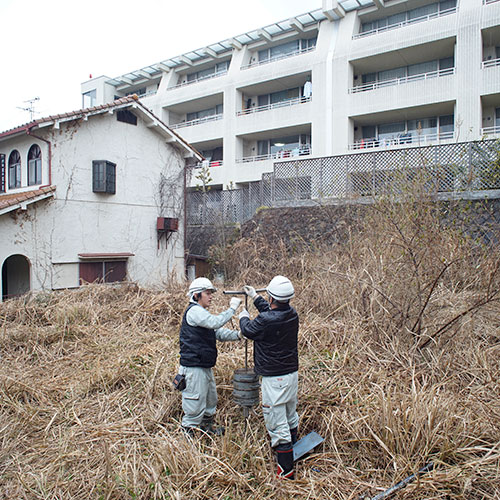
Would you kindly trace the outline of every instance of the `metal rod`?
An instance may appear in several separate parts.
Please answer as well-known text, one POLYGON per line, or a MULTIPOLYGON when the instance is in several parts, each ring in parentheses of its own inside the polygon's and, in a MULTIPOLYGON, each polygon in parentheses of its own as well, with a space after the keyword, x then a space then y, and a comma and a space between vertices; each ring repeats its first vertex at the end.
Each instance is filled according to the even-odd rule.
MULTIPOLYGON (((223 294, 240 295, 246 295, 246 292, 244 291, 223 291, 223 294)), ((266 291, 266 288, 260 288, 255 290, 257 292, 262 292, 266 291)))
MULTIPOLYGON (((245 370, 248 370, 248 340, 245 336, 245 370)), ((245 294, 245 309, 248 310, 248 295, 245 294)))
POLYGON ((431 471, 434 466, 433 462, 432 462, 419 469, 416 473, 409 476, 390 488, 381 493, 376 495, 376 496, 371 498, 371 500, 382 500, 387 498, 393 495, 397 490, 401 489, 411 482, 412 482, 420 475, 425 472, 431 471))

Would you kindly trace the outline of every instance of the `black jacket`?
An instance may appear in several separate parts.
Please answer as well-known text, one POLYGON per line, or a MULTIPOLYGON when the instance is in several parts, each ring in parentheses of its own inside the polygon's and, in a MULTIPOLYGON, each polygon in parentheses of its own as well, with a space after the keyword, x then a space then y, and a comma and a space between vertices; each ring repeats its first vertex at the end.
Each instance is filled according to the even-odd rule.
POLYGON ((187 323, 186 316, 190 308, 197 304, 190 304, 183 315, 180 332, 180 365, 188 367, 196 367, 209 368, 215 366, 217 358, 216 335, 214 330, 209 329, 198 326, 191 326, 187 323))
POLYGON ((254 340, 254 356, 255 372, 260 375, 269 376, 284 375, 298 371, 298 351, 297 344, 298 340, 299 320, 297 312, 288 304, 281 304, 275 309, 271 309, 269 303, 259 295, 254 302, 260 314, 253 320, 243 317, 240 321, 240 330, 245 337, 254 340))

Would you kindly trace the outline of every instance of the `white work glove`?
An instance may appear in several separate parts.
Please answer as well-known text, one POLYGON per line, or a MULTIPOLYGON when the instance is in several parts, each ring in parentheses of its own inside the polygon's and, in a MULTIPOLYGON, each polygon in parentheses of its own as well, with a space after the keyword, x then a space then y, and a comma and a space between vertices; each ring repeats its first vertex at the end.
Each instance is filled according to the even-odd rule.
POLYGON ((245 309, 243 309, 239 314, 239 320, 240 320, 244 317, 248 318, 250 317, 248 311, 245 309))
POLYGON ((235 312, 239 306, 241 303, 241 299, 240 299, 236 297, 232 297, 230 300, 230 308, 234 309, 235 312))
POLYGON ((238 333, 238 336, 239 340, 245 340, 246 338, 246 336, 245 338, 240 330, 238 333))
POLYGON ((243 288, 244 292, 245 290, 246 295, 253 299, 257 294, 255 288, 248 285, 244 285, 243 288))

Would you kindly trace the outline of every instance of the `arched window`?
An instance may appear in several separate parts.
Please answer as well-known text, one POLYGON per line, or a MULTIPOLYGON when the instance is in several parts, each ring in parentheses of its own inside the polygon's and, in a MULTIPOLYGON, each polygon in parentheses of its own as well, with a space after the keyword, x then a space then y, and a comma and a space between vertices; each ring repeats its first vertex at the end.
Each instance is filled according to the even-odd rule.
POLYGON ((11 152, 9 157, 8 166, 9 189, 16 188, 21 186, 21 158, 19 152, 15 150, 11 152))
POLYGON ((41 151, 39 145, 33 144, 28 153, 28 185, 34 185, 42 183, 42 170, 41 151))

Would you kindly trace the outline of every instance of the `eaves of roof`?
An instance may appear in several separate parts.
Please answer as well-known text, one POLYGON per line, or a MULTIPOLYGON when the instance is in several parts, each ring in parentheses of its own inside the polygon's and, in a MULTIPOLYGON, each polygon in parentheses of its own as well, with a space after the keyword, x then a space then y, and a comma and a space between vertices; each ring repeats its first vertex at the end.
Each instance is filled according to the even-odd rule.
POLYGON ((0 140, 13 137, 22 133, 28 133, 33 130, 67 121, 82 119, 86 119, 90 116, 98 114, 102 114, 117 109, 131 107, 140 110, 143 116, 147 116, 150 124, 155 125, 161 128, 166 136, 170 137, 173 141, 178 143, 185 149, 192 153, 198 160, 202 160, 203 156, 190 144, 170 128, 139 101, 138 96, 134 94, 116 100, 110 103, 104 104, 89 108, 82 109, 60 114, 53 115, 35 120, 25 124, 0 133, 0 140))
POLYGON ((56 186, 48 186, 18 193, 0 194, 0 216, 6 213, 14 211, 18 209, 25 209, 27 205, 37 202, 50 197, 53 197, 56 190, 56 186))

